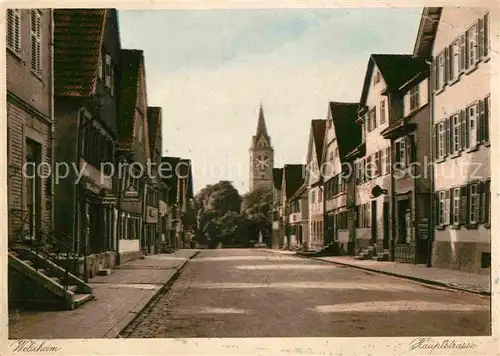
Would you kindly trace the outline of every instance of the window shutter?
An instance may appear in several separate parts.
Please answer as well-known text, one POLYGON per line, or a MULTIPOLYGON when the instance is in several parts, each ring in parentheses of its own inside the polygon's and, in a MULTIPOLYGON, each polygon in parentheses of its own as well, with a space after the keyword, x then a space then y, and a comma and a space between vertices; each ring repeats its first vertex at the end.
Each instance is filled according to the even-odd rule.
POLYGON ((449 213, 448 215, 449 223, 452 224, 454 223, 453 217, 454 209, 454 199, 453 188, 452 188, 448 191, 449 201, 449 213))
POLYGON ((479 190, 479 215, 479 219, 478 219, 480 223, 485 223, 486 221, 486 183, 484 182, 480 182, 478 186, 479 190))
POLYGON ((459 223, 462 224, 466 224, 467 221, 468 211, 467 191, 467 186, 462 186, 460 189, 460 204, 459 223))
POLYGON ((434 92, 438 88, 437 75, 437 59, 435 58, 434 57, 432 62, 431 69, 431 91, 434 92))
POLYGON ((490 103, 490 96, 488 96, 484 101, 484 115, 483 130, 484 130, 483 134, 483 138, 485 142, 489 142, 489 129, 490 103))
POLYGON ((448 118, 444 120, 445 129, 444 138, 444 155, 447 156, 450 152, 451 143, 450 140, 450 131, 451 133, 450 126, 450 121, 448 118))
POLYGON ((467 224, 470 223, 470 209, 471 195, 470 193, 471 189, 471 185, 470 184, 466 186, 466 222, 467 224))
POLYGON ((444 78, 443 82, 444 84, 448 83, 448 82, 450 78, 449 73, 450 61, 449 48, 447 47, 445 47, 444 54, 444 78))
POLYGON ((20 54, 21 50, 21 10, 19 9, 15 9, 13 10, 14 16, 13 35, 14 39, 14 44, 13 48, 15 52, 15 53, 20 54))
POLYGON ((476 58, 476 62, 477 62, 481 59, 483 55, 484 39, 484 21, 481 17, 477 22, 476 37, 476 47, 477 45, 476 54, 477 52, 476 58))
POLYGON ((400 142, 396 142, 395 147, 396 151, 395 153, 395 157, 396 159, 395 160, 396 162, 400 162, 401 157, 400 152, 400 147, 401 143, 400 142))
POLYGON ((485 133, 485 125, 486 127, 485 120, 485 100, 480 100, 478 103, 478 128, 477 132, 478 142, 483 142, 485 139, 486 134, 485 133))
POLYGON ((444 214, 445 224, 449 224, 450 222, 450 190, 446 190, 448 191, 445 191, 445 210, 444 214))
POLYGON ((483 56, 488 56, 489 54, 489 13, 487 13, 484 17, 483 23, 484 27, 483 44, 483 56))
POLYGON ((469 47, 470 45, 469 40, 469 36, 467 31, 464 35, 465 39, 465 46, 464 65, 464 70, 467 70, 469 67, 469 47))
POLYGON ((490 180, 487 180, 485 184, 485 195, 486 199, 485 204, 485 222, 490 223, 491 221, 490 217, 491 207, 491 195, 490 180))
POLYGON ((475 183, 476 185, 476 197, 478 197, 480 198, 476 200, 475 212, 475 216, 476 222, 479 222, 480 220, 480 215, 481 211, 480 207, 481 205, 480 196, 481 198, 480 189, 480 183, 475 183))
POLYGON ((481 118, 481 112, 482 108, 484 111, 484 102, 480 99, 476 104, 475 108, 476 112, 476 124, 475 122, 476 128, 476 144, 480 144, 482 135, 481 133, 482 129, 481 118))

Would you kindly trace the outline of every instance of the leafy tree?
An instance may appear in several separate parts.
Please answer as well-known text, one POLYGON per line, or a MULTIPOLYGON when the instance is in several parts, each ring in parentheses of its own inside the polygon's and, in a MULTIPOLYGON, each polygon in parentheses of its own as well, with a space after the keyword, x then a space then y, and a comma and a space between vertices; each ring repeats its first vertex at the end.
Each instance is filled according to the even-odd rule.
POLYGON ((267 240, 271 237, 271 227, 272 225, 271 216, 273 197, 273 193, 272 188, 266 187, 261 187, 243 196, 242 211, 243 216, 247 218, 250 232, 254 239, 258 238, 258 234, 259 230, 262 231, 263 238, 267 240))
POLYGON ((221 242, 229 243, 241 235, 245 235, 245 230, 246 223, 240 213, 242 199, 238 192, 230 181, 221 181, 213 185, 208 185, 199 192, 195 198, 195 202, 198 230, 198 241, 207 241, 207 236, 212 240, 217 240, 221 242))

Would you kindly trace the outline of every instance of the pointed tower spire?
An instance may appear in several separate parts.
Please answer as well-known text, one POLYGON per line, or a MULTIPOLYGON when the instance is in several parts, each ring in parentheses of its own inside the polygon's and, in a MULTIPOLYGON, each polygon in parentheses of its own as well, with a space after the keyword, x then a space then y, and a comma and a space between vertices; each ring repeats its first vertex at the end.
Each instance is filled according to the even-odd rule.
POLYGON ((261 102, 260 107, 258 121, 257 129, 256 133, 256 137, 258 137, 261 135, 268 136, 265 121, 262 103, 261 102))

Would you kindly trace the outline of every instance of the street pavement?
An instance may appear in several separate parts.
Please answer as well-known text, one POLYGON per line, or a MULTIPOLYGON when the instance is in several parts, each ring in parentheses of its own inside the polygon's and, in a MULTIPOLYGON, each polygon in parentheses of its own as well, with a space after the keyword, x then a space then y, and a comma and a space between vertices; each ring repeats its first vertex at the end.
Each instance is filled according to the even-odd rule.
POLYGON ((134 319, 153 298, 160 293, 163 287, 175 276, 177 272, 198 251, 188 249, 184 250, 180 249, 171 254, 160 254, 148 256, 127 263, 114 270, 110 275, 93 277, 89 282, 93 289, 95 299, 72 311, 49 311, 9 310, 9 339, 96 338, 115 338, 121 330, 134 319))
POLYGON ((166 293, 159 294, 147 308, 127 327, 121 332, 121 337, 142 338, 214 337, 290 337, 421 336, 463 336, 490 335, 490 297, 453 290, 331 263, 289 255, 273 254, 258 249, 218 249, 202 251, 185 265, 176 281, 166 293))

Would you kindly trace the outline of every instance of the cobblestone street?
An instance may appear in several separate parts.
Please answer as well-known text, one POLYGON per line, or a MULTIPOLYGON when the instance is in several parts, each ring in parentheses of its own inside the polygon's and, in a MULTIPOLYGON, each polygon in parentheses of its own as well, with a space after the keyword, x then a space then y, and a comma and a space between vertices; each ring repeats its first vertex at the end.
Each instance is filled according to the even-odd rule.
POLYGON ((342 266, 286 255, 272 254, 256 250, 222 249, 203 251, 187 263, 180 276, 167 293, 158 296, 142 314, 121 333, 121 337, 142 338, 203 337, 341 337, 364 336, 411 336, 488 335, 490 331, 490 297, 424 285, 419 283, 342 266))

